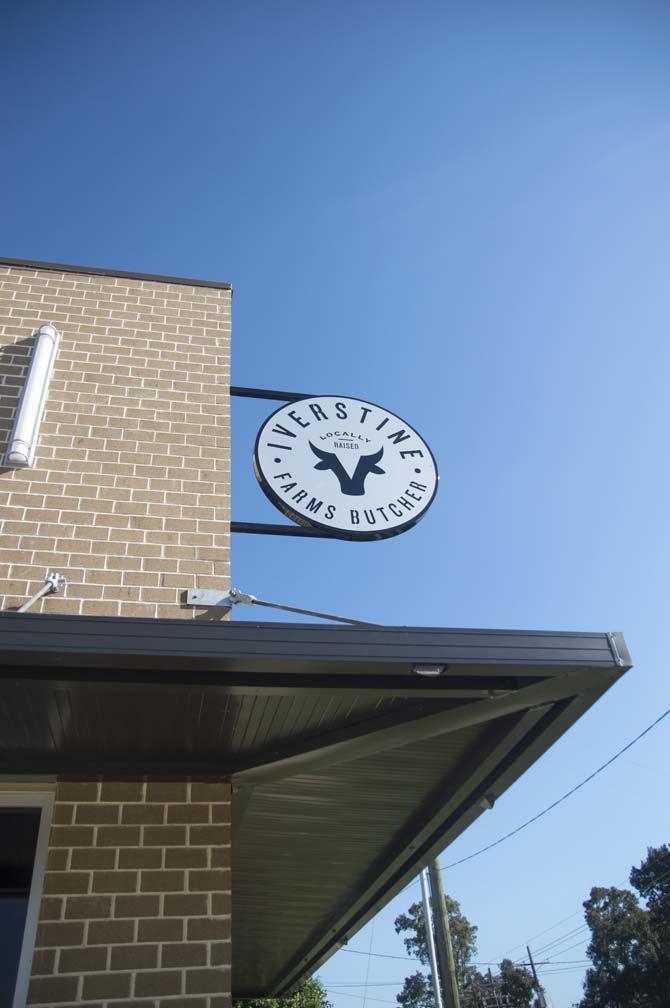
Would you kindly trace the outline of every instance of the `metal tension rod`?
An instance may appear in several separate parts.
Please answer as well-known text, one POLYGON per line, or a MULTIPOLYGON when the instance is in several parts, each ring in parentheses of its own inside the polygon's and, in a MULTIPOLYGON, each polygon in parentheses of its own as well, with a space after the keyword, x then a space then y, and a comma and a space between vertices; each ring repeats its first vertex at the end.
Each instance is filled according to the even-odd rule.
POLYGON ((229 610, 236 605, 243 604, 251 606, 259 606, 304 615, 325 619, 356 626, 379 627, 380 624, 371 623, 320 612, 274 603, 258 599, 254 596, 234 588, 227 593, 223 595, 215 590, 201 589, 188 590, 186 599, 187 604, 200 607, 222 607, 229 610))
POLYGON ((306 615, 357 626, 375 627, 380 625, 349 618, 340 617, 335 615, 272 603, 254 598, 251 604, 298 614, 306 615))
POLYGON ((237 397, 265 399, 291 402, 313 397, 313 395, 309 394, 262 389, 236 386, 230 386, 230 394, 237 397))

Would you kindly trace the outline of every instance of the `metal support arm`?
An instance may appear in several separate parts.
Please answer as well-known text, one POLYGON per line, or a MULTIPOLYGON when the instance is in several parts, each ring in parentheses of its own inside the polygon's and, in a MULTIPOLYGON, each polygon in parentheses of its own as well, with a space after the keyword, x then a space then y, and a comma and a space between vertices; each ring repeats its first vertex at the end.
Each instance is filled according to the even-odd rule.
POLYGON ((612 670, 598 668, 579 672, 570 672, 552 677, 504 696, 462 704, 444 711, 397 712, 354 725, 347 729, 335 729, 323 731, 309 742, 303 738, 298 746, 290 742, 267 751, 249 755, 233 771, 233 783, 241 785, 264 784, 300 773, 306 773, 380 753, 384 751, 489 722, 505 716, 544 706, 579 694, 588 689, 604 685, 613 675, 612 670))
POLYGON ((45 579, 43 586, 39 589, 37 593, 16 610, 21 613, 28 610, 41 598, 46 595, 59 592, 61 588, 65 587, 67 583, 65 576, 56 572, 50 572, 45 579))
POLYGON ((195 589, 187 592, 187 604, 204 608, 215 607, 221 607, 229 611, 234 606, 240 604, 252 606, 257 606, 330 620, 351 625, 372 627, 380 625, 326 613, 273 603, 258 599, 252 595, 234 588, 224 594, 216 590, 195 589))

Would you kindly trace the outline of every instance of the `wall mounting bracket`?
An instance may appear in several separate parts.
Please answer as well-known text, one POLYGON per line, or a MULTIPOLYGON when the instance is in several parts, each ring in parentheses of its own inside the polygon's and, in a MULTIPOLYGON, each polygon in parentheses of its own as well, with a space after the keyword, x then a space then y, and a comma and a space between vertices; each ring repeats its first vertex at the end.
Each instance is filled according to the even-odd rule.
POLYGON ((56 572, 49 572, 45 578, 42 586, 35 595, 18 608, 17 612, 21 613, 26 612, 32 607, 32 605, 46 595, 57 593, 66 587, 67 583, 66 577, 60 573, 56 572))

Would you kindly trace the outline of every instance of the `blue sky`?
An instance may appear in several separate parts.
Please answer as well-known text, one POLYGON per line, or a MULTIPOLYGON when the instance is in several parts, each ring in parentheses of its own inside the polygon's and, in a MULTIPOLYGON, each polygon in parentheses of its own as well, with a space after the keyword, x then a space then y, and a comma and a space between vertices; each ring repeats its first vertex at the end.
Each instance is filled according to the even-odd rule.
MULTIPOLYGON (((3 255, 229 280, 234 286, 234 381, 239 384, 354 394, 397 410, 424 434, 438 458, 443 482, 433 509, 415 530, 388 542, 359 544, 235 537, 234 582, 261 597, 389 623, 569 630, 624 630, 636 668, 443 857, 452 861, 514 827, 583 777, 667 707, 668 490, 668 348, 670 8, 661 2, 350 3, 77 3, 25 3, 3 11, 3 255)), ((670 841, 667 783, 667 721, 599 779, 535 826, 483 857, 445 873, 445 886, 480 929, 479 958, 488 961, 579 910, 592 884, 621 884, 648 846, 670 841)), ((241 520, 275 520, 250 471, 253 435, 270 407, 234 402, 234 515, 241 520)), ((329 985, 364 980, 368 959, 342 951, 322 971, 329 985)), ((376 918, 371 948, 374 953, 403 954, 391 925, 405 898, 376 918)), ((578 971, 546 977, 553 1008, 569 1008, 580 992, 578 971)), ((409 963, 373 958, 370 981, 401 980, 409 963)), ((370 1008, 394 1001, 392 985, 369 990, 370 1008)), ((538 946, 582 923, 577 914, 536 942, 538 946)), ((362 1004, 361 988, 348 988, 356 997, 332 995, 337 1008, 362 1004)), ((368 952, 371 925, 350 946, 368 952)), ((556 958, 580 959, 584 945, 556 958)))

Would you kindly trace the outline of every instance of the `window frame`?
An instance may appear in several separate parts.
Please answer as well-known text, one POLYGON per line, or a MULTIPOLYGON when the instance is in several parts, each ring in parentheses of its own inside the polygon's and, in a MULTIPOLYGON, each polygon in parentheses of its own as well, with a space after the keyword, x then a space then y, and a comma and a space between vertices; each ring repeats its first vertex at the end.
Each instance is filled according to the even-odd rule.
POLYGON ((16 789, 15 791, 0 786, 0 806, 20 808, 40 808, 40 818, 25 923, 12 1004, 12 1008, 26 1008, 28 991, 45 874, 49 843, 49 835, 53 816, 54 792, 46 790, 33 791, 16 789))

